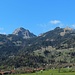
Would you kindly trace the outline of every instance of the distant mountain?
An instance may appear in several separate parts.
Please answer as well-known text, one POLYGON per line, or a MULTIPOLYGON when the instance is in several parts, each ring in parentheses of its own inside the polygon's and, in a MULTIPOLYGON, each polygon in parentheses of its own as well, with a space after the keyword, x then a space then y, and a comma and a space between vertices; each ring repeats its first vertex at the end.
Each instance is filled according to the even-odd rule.
POLYGON ((36 37, 36 35, 35 35, 28 30, 25 29, 21 27, 19 28, 17 28, 12 34, 16 35, 25 39, 36 37))
MULTIPOLYGON (((37 35, 35 35, 28 30, 25 29, 21 27, 19 28, 18 28, 12 33, 14 34, 4 35, 0 34, 0 48, 2 51, 3 46, 6 47, 12 46, 16 46, 17 47, 22 46, 21 49, 26 51, 27 50, 33 51, 38 49, 42 47, 52 46, 54 48, 58 49, 63 48, 61 49, 65 48, 63 49, 68 48, 73 48, 71 47, 75 48, 75 30, 69 27, 64 28, 56 27, 55 29, 42 34, 43 35, 41 35, 37 37, 35 36, 37 35)), ((7 48, 4 49, 7 50, 7 48)), ((13 48, 12 49, 13 51, 13 48)))
POLYGON ((43 35, 38 36, 35 41, 33 41, 35 45, 41 46, 39 47, 41 48, 42 47, 51 46, 55 48, 66 48, 75 47, 74 44, 75 46, 75 41, 74 43, 75 37, 75 30, 69 27, 64 28, 56 27, 55 29, 42 34, 43 35), (66 43, 67 46, 65 46, 66 43))
POLYGON ((7 54, 7 56, 10 55, 14 54, 13 55, 17 53, 19 50, 23 49, 23 47, 25 47, 29 45, 30 43, 30 41, 31 39, 36 37, 36 35, 35 35, 28 30, 25 29, 21 27, 17 29, 12 33, 14 34, 3 35, 5 34, 0 34, 0 53, 1 57, 5 56, 6 57, 5 55, 7 54))
POLYGON ((36 35, 35 35, 28 30, 25 29, 21 27, 17 29, 12 33, 14 34, 4 35, 0 34, 0 65, 6 65, 6 63, 8 63, 7 65, 16 67, 25 66, 34 67, 45 66, 42 64, 48 64, 46 63, 55 64, 59 62, 59 59, 61 59, 61 63, 74 62, 75 58, 74 55, 75 57, 75 29, 73 29, 69 27, 63 28, 57 27, 53 30, 43 33, 43 34, 36 37, 36 35), (66 61, 65 59, 66 56, 66 61))

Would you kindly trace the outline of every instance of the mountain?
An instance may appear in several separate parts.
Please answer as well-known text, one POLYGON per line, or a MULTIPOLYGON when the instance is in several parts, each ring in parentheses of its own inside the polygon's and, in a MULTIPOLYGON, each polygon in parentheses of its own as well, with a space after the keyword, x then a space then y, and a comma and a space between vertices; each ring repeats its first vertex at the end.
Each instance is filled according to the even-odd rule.
POLYGON ((55 29, 42 34, 42 35, 37 37, 35 40, 36 41, 32 41, 34 42, 33 46, 35 43, 36 47, 37 45, 41 48, 42 47, 51 46, 57 49, 58 48, 63 48, 61 49, 65 48, 69 48, 73 47, 74 49, 75 45, 74 47, 75 43, 74 41, 75 39, 75 30, 71 28, 68 27, 64 28, 56 27, 55 29), (66 43, 67 46, 65 46, 66 43))
POLYGON ((31 39, 36 37, 36 35, 35 35, 28 30, 25 29, 21 27, 21 28, 16 29, 13 33, 14 34, 3 35, 5 34, 0 34, 0 57, 3 57, 1 58, 5 57, 5 59, 7 55, 7 57, 13 55, 17 55, 15 54, 19 52, 18 51, 22 49, 28 45, 29 43, 30 45, 30 41, 31 39))
POLYGON ((16 29, 13 33, 14 34, 4 35, 0 34, 0 65, 4 65, 5 66, 7 62, 7 64, 8 66, 13 67, 13 66, 16 67, 24 67, 22 66, 29 67, 40 67, 40 66, 42 67, 45 66, 43 67, 47 66, 42 64, 51 64, 55 65, 59 63, 59 59, 60 61, 60 63, 74 63, 75 61, 75 29, 73 29, 69 27, 64 28, 56 27, 55 29, 42 34, 43 35, 37 36, 35 35, 28 30, 25 29, 21 27, 21 28, 16 29))
POLYGON ((35 35, 28 30, 25 29, 21 27, 19 28, 17 28, 12 34, 16 35, 20 37, 23 37, 25 39, 36 37, 36 35, 35 35))

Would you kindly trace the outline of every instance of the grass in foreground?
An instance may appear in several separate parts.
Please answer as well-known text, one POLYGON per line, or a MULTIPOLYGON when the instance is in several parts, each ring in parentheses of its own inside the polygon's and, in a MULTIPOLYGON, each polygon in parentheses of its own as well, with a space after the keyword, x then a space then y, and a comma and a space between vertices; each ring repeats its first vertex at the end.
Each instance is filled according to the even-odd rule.
POLYGON ((27 73, 27 74, 16 74, 16 75, 75 75, 75 72, 70 72, 67 70, 65 71, 65 68, 64 71, 62 69, 61 72, 59 73, 57 69, 46 70, 46 71, 43 71, 41 72, 41 71, 35 73, 27 73), (65 71, 65 72, 64 72, 65 71))

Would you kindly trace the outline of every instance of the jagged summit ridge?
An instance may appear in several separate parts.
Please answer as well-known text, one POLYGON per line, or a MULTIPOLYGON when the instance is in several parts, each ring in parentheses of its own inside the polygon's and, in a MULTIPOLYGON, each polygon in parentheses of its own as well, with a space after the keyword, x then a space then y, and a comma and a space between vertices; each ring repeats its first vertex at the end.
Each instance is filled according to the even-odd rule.
POLYGON ((28 38, 32 38, 36 36, 37 35, 35 35, 28 30, 23 28, 24 27, 22 27, 15 29, 16 30, 12 33, 15 35, 22 37, 26 39, 28 38))

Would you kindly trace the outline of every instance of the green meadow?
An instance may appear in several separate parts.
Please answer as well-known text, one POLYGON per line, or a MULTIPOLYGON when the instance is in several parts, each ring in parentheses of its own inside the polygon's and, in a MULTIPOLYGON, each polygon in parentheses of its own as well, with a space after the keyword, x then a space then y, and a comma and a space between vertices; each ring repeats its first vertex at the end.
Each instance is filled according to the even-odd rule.
POLYGON ((60 73, 58 69, 50 69, 52 70, 41 71, 33 73, 20 74, 15 74, 18 75, 75 75, 75 71, 73 71, 70 69, 62 69, 61 68, 60 73))

